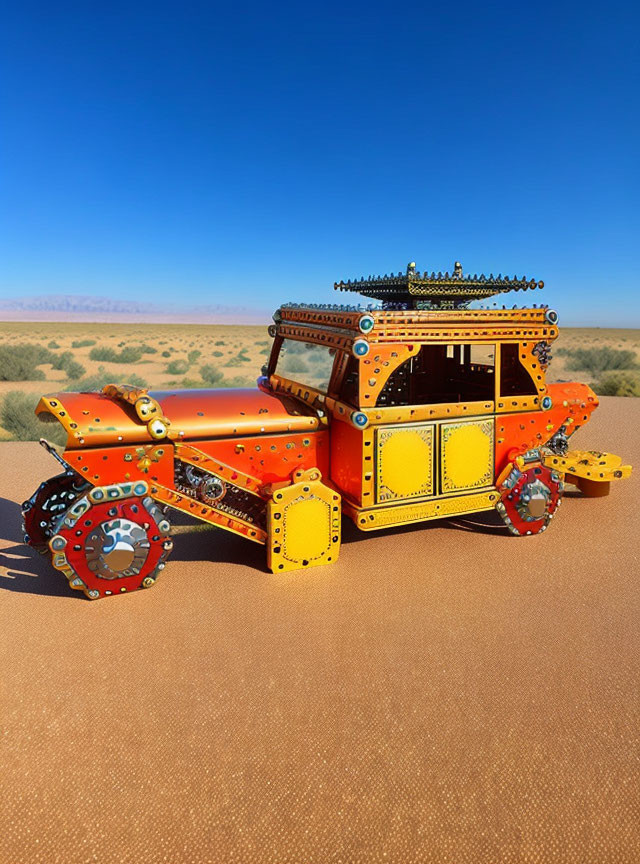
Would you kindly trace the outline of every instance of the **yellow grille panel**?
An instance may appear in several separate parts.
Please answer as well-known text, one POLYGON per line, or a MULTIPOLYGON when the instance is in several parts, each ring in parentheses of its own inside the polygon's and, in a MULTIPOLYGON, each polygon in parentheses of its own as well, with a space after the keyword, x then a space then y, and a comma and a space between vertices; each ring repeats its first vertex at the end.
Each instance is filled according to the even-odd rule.
POLYGON ((428 496, 433 494, 433 454, 434 428, 433 424, 411 426, 380 428, 376 430, 376 502, 381 503, 386 501, 428 496))
POLYGON ((482 420, 482 421, 441 424, 441 493, 455 492, 487 486, 493 483, 494 461, 494 420, 482 420))

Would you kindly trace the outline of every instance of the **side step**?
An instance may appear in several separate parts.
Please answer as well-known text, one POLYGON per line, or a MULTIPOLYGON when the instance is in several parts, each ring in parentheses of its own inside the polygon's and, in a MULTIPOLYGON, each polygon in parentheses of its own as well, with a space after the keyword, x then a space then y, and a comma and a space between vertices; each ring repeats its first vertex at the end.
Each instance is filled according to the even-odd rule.
POLYGON ((596 451, 586 451, 575 450, 567 452, 564 456, 552 454, 542 454, 543 465, 565 474, 565 482, 574 483, 587 497, 599 497, 607 495, 610 490, 610 481, 627 478, 631 473, 631 465, 621 465, 622 460, 620 456, 596 451))

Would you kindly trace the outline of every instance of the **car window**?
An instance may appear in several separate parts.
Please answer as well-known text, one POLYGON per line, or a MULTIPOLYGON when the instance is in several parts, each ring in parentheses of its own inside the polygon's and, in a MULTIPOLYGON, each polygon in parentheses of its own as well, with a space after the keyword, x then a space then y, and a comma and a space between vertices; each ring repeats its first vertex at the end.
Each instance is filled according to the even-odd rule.
POLYGON ((500 394, 504 396, 537 395, 537 388, 529 373, 521 363, 519 355, 520 349, 519 344, 507 344, 501 344, 500 355, 500 394))
POLYGON ((326 391, 329 383, 335 358, 335 349, 325 346, 288 339, 284 339, 280 351, 276 367, 276 374, 295 381, 303 385, 326 391))
POLYGON ((378 397, 377 406, 392 405, 409 405, 487 401, 494 400, 495 376, 495 346, 491 344, 461 344, 443 345, 423 345, 419 353, 405 362, 392 374, 378 397))

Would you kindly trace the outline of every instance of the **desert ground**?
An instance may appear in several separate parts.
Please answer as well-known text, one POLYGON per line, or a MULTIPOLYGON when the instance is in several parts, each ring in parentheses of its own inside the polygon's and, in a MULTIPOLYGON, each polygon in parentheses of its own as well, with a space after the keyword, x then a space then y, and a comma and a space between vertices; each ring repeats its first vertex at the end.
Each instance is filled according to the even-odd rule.
MULTIPOLYGON (((220 531, 179 525, 173 554, 155 588, 93 603, 68 589, 64 577, 21 543, 19 502, 58 467, 36 443, 0 443, 0 586, 3 742, 0 771, 0 861, 4 864, 227 864, 384 864, 501 864, 636 864, 640 857, 640 650, 637 525, 640 472, 613 486, 610 497, 590 500, 570 491, 548 532, 537 537, 512 538, 488 515, 362 536, 346 524, 340 559, 334 566, 276 576, 266 572, 262 548, 220 531)), ((575 445, 618 452, 628 461, 640 465, 640 399, 605 398, 588 425, 577 433, 575 445)))

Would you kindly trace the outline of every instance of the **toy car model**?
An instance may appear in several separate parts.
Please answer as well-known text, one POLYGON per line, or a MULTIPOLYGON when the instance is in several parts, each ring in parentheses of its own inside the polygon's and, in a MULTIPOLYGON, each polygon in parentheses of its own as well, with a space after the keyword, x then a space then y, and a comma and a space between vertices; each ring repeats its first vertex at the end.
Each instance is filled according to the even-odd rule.
POLYGON ((470 303, 506 291, 543 287, 533 280, 464 275, 458 263, 452 274, 420 274, 411 263, 405 273, 334 285, 382 301, 378 307, 286 305, 277 310, 269 332, 274 341, 270 358, 256 389, 153 392, 118 383, 93 393, 62 393, 43 397, 35 411, 41 418, 60 422, 69 436, 62 456, 42 441, 63 466, 63 473, 44 482, 23 507, 26 538, 35 548, 51 554, 53 565, 67 576, 70 585, 93 599, 153 585, 171 550, 169 515, 175 510, 266 546, 267 566, 275 573, 331 563, 338 558, 343 513, 364 531, 495 509, 514 535, 533 535, 545 530, 560 504, 565 479, 589 495, 607 493, 611 480, 627 476, 632 469, 610 454, 569 450, 569 437, 588 421, 599 400, 583 383, 546 384, 551 344, 558 336, 557 313, 546 307, 500 309, 470 308, 470 303))

